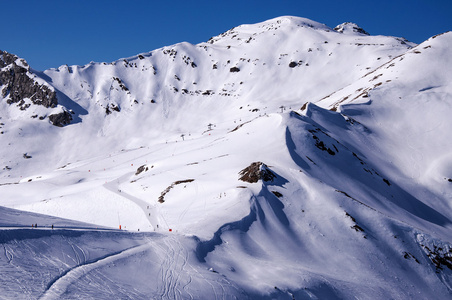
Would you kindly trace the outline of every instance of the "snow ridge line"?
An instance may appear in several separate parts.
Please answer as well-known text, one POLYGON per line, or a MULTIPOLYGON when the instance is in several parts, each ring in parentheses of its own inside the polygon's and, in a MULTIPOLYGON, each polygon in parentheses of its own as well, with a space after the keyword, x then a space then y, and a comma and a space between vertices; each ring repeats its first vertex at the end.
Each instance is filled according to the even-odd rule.
POLYGON ((111 253, 96 259, 89 261, 84 262, 76 266, 65 271, 50 282, 47 286, 46 290, 39 299, 59 299, 65 293, 67 289, 72 283, 93 270, 99 267, 101 267, 114 261, 123 258, 125 258, 144 251, 150 247, 149 244, 144 244, 125 249, 117 252, 111 253))
POLYGON ((238 230, 242 232, 248 232, 250 228, 256 221, 263 222, 266 214, 274 214, 278 223, 284 227, 291 236, 295 239, 297 239, 290 227, 289 221, 283 210, 284 205, 278 200, 275 201, 271 198, 275 196, 269 192, 266 184, 262 183, 261 191, 257 195, 253 195, 250 199, 250 211, 248 215, 239 220, 224 224, 216 231, 211 239, 206 241, 202 241, 195 237, 197 244, 195 252, 199 262, 206 263, 205 259, 210 252, 214 251, 215 247, 224 243, 221 237, 224 232, 238 230))
POLYGON ((203 241, 199 240, 199 238, 195 236, 197 243, 195 252, 199 262, 205 263, 207 255, 214 250, 216 246, 221 245, 223 242, 221 236, 224 232, 228 231, 239 230, 243 232, 247 232, 251 226, 257 219, 257 213, 261 210, 258 202, 255 195, 250 200, 250 213, 246 216, 240 220, 224 224, 215 232, 211 240, 203 241))

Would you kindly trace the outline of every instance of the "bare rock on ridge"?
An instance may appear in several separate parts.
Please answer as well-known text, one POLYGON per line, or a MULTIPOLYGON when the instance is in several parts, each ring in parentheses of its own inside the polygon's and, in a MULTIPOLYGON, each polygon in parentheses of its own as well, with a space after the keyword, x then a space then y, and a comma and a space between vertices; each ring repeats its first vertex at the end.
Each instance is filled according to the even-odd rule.
POLYGON ((370 34, 356 24, 351 22, 345 22, 335 27, 334 30, 341 33, 349 33, 347 32, 359 33, 365 35, 370 35, 370 34))
POLYGON ((268 167, 268 166, 261 162, 253 162, 252 164, 239 172, 240 177, 239 180, 240 180, 251 183, 255 183, 261 180, 265 182, 268 181, 273 181, 273 179, 277 177, 276 176, 268 167))
POLYGON ((18 103, 22 110, 26 109, 31 105, 24 102, 26 98, 30 99, 33 104, 37 105, 41 105, 47 108, 52 107, 50 108, 56 107, 58 103, 55 91, 50 87, 44 84, 41 84, 31 76, 30 68, 25 60, 21 59, 14 55, 0 50, 0 85, 2 97, 7 99, 8 104, 18 103))

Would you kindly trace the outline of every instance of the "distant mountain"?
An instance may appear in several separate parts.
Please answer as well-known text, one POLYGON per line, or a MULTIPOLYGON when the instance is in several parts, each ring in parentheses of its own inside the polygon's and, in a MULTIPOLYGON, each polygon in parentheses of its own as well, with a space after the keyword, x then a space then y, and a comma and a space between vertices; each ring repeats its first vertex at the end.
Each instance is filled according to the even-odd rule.
POLYGON ((334 28, 303 18, 286 16, 251 25, 241 25, 197 45, 182 43, 108 63, 93 63, 83 66, 63 66, 41 72, 31 69, 25 61, 4 51, 0 53, 0 201, 2 206, 17 209, 19 224, 14 224, 10 210, 1 210, 7 226, 28 226, 30 212, 43 214, 38 220, 49 227, 57 216, 84 230, 77 234, 70 230, 35 236, 38 231, 2 230, 6 259, 0 269, 20 268, 20 272, 7 275, 8 295, 17 296, 25 287, 30 298, 92 297, 169 298, 349 299, 354 297, 368 299, 448 299, 452 293, 452 214, 450 198, 452 194, 451 117, 452 75, 451 32, 440 34, 418 45, 398 37, 372 36, 356 24, 347 22, 334 28), (26 264, 38 265, 42 275, 31 284, 22 280, 39 269, 26 267, 19 259, 25 256, 37 257, 26 264), (130 231, 94 231, 95 226, 103 226, 130 231), (13 243, 15 231, 22 237, 13 243), (62 244, 62 252, 52 250, 62 244))

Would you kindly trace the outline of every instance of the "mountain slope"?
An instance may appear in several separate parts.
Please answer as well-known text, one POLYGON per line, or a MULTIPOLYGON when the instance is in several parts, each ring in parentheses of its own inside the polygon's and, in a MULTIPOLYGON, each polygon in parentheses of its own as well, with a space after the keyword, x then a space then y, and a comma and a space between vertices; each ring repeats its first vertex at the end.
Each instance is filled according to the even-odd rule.
MULTIPOLYGON (((0 185, 0 205, 93 224, 142 232, 85 232, 74 237, 72 232, 57 232, 36 237, 30 233, 3 231, 6 261, 1 268, 21 268, 23 277, 36 271, 11 258, 39 253, 34 263, 42 263, 44 279, 27 289, 28 295, 48 298, 111 295, 166 298, 272 298, 289 299, 358 298, 386 299, 429 298, 448 299, 451 294, 451 177, 449 173, 451 76, 450 33, 436 36, 417 46, 400 38, 370 35, 354 23, 344 23, 333 29, 305 18, 283 17, 256 24, 239 26, 198 45, 182 43, 111 63, 94 63, 84 66, 64 66, 42 72, 27 70, 56 95, 57 109, 71 115, 71 123, 53 127, 50 118, 29 118, 36 104, 23 111, 1 98, 2 139, 0 185), (76 263, 59 263, 57 272, 50 255, 60 262, 68 254, 76 263), (100 247, 104 250, 80 260, 80 252, 88 253, 100 247), (51 250, 64 240, 62 253, 51 250)), ((7 292, 25 288, 22 282, 7 292)))
MULTIPOLYGON (((351 83, 395 56, 402 54, 413 45, 398 38, 365 35, 358 33, 340 33, 318 23, 303 18, 283 17, 258 24, 240 26, 205 43, 194 45, 182 43, 111 63, 94 63, 84 66, 64 66, 41 73, 35 72, 56 89, 59 101, 67 111, 74 111, 73 120, 77 125, 64 130, 73 132, 63 135, 85 137, 82 142, 64 139, 63 144, 76 149, 72 144, 93 144, 94 138, 99 145, 77 149, 76 155, 72 155, 69 149, 65 150, 66 155, 60 156, 61 151, 55 151, 57 163, 48 161, 51 170, 71 160, 90 157, 98 153, 98 148, 120 150, 117 144, 133 147, 143 146, 143 140, 160 138, 159 134, 164 129, 166 139, 170 134, 176 136, 206 129, 207 124, 234 126, 234 122, 247 121, 261 114, 278 112, 282 106, 295 109, 309 101, 313 102, 351 83), (207 114, 201 113, 212 108, 225 113, 207 114), (109 136, 108 141, 97 137, 109 136), (325 72, 325 68, 336 71, 325 72), (136 126, 137 119, 142 126, 136 126), (268 90, 268 86, 278 86, 268 90)), ((39 152, 30 148, 26 152, 39 152)))

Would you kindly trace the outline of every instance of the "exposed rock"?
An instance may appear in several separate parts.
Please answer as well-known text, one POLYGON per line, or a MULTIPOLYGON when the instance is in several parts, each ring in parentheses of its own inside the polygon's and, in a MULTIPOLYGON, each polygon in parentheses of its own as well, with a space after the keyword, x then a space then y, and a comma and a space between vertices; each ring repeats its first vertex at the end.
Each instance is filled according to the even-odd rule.
POLYGON ((237 126, 232 130, 229 132, 233 132, 236 131, 244 125, 251 122, 252 121, 246 121, 248 122, 243 122, 245 123, 240 124, 237 126))
POLYGON ((276 191, 272 191, 272 192, 275 196, 279 198, 283 196, 280 192, 276 191))
POLYGON ((414 259, 419 265, 420 263, 416 257, 412 254, 408 252, 404 251, 403 253, 403 257, 406 259, 414 259))
MULTIPOLYGON (((0 68, 2 68, 6 66, 14 63, 18 58, 18 57, 5 51, 1 51, 0 49, 0 56, 1 54, 0 63, 0 68)), ((25 63, 26 67, 27 66, 29 65, 25 63)))
POLYGON ((316 133, 322 133, 326 135, 322 130, 318 129, 314 129, 312 130, 308 130, 312 135, 312 136, 315 141, 315 146, 321 150, 326 152, 331 155, 335 155, 338 150, 333 144, 333 148, 337 151, 336 152, 334 151, 330 148, 326 146, 324 142, 319 139, 319 137, 317 137, 316 133))
POLYGON ((120 112, 121 109, 120 109, 119 105, 112 103, 109 104, 108 103, 105 111, 107 115, 111 114, 112 113, 111 109, 112 110, 119 112, 120 112))
POLYGON ((135 175, 139 175, 140 173, 148 171, 150 169, 145 165, 141 165, 143 166, 138 167, 136 172, 135 175))
POLYGON ((165 201, 164 197, 174 186, 185 183, 189 183, 194 181, 194 179, 185 179, 187 180, 182 180, 176 181, 174 182, 163 191, 162 190, 160 197, 159 195, 158 202, 160 203, 164 203, 165 201))
POLYGON ((63 112, 55 114, 49 115, 49 119, 52 124, 58 127, 62 127, 69 124, 72 120, 72 117, 70 113, 64 110, 63 112))
POLYGON ((298 63, 293 61, 289 63, 289 67, 292 68, 294 68, 298 66, 298 63))
POLYGON ((428 247, 429 246, 423 245, 421 243, 421 245, 429 258, 435 266, 438 272, 439 270, 443 270, 443 267, 446 267, 452 270, 452 249, 447 249, 440 246, 433 245, 433 250, 428 247))
POLYGON ((251 183, 255 183, 261 180, 265 182, 268 181, 273 181, 273 179, 277 177, 276 176, 264 163, 260 162, 253 162, 251 165, 244 169, 239 172, 240 177, 239 180, 240 180, 251 183))
POLYGON ((121 80, 122 79, 120 79, 117 77, 113 77, 113 80, 116 81, 121 89, 122 90, 126 92, 130 91, 129 90, 121 80))
POLYGON ((359 225, 355 224, 356 225, 351 226, 351 228, 358 232, 364 232, 364 228, 363 230, 359 225))
POLYGON ((33 104, 55 108, 58 103, 55 91, 53 91, 50 87, 43 84, 39 84, 36 80, 30 77, 30 69, 27 63, 23 60, 12 54, 0 50, 0 68, 4 68, 0 73, 0 84, 2 97, 6 98, 8 104, 17 103, 24 110, 31 105, 25 103, 24 99, 29 98, 33 104))
POLYGON ((237 67, 232 67, 231 69, 230 67, 230 72, 240 72, 240 69, 237 67))
MULTIPOLYGON (((349 214, 350 213, 345 212, 346 216, 350 218, 354 223, 356 223, 356 219, 349 214)), ((345 192, 344 194, 346 194, 345 192)))
POLYGON ((334 30, 341 33, 349 32, 353 32, 360 33, 365 35, 369 35, 370 34, 356 24, 351 22, 345 22, 335 27, 334 30))

